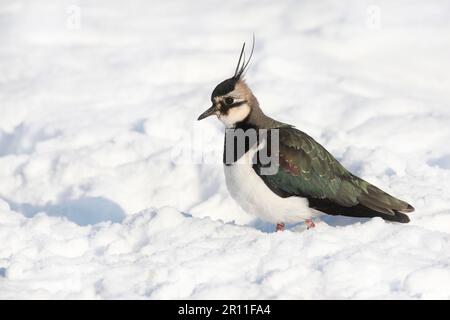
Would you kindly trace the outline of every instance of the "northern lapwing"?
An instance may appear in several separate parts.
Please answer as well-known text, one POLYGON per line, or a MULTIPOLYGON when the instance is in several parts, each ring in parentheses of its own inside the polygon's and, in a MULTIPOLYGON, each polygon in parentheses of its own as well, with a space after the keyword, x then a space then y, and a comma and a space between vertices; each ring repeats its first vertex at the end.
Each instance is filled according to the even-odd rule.
POLYGON ((388 221, 407 223, 411 220, 406 214, 415 210, 411 205, 392 196, 348 171, 320 144, 307 134, 290 125, 275 120, 263 113, 255 96, 242 78, 254 51, 254 38, 249 60, 245 59, 245 43, 243 44, 238 63, 233 76, 217 85, 211 96, 212 106, 200 115, 198 121, 215 114, 226 127, 224 150, 224 169, 227 187, 232 197, 244 210, 276 225, 276 231, 284 230, 285 223, 305 222, 308 228, 314 227, 313 218, 321 214, 338 215, 369 218, 380 217, 388 221), (262 151, 271 154, 269 137, 277 130, 278 143, 276 152, 277 158, 277 169, 269 175, 261 173, 266 165, 259 160, 262 151), (257 134, 257 140, 252 142, 245 138, 245 144, 241 151, 235 146, 236 140, 226 133, 242 132, 246 134, 251 130, 257 134), (267 131, 264 137, 259 133, 263 130, 267 131))

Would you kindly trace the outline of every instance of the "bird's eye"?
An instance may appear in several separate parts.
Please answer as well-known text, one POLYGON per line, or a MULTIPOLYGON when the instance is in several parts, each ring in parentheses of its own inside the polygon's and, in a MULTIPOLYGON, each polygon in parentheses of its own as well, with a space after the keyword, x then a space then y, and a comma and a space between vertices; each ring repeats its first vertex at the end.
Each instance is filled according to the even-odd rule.
POLYGON ((231 97, 226 97, 225 99, 225 103, 228 105, 232 104, 234 101, 235 100, 231 97))

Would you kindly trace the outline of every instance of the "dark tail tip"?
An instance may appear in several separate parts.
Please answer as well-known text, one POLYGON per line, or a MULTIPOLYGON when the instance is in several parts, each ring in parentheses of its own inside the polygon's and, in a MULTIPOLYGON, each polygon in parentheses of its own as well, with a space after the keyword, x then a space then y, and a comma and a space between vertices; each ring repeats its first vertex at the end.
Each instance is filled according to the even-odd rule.
POLYGON ((409 204, 408 204, 407 208, 401 211, 406 212, 411 212, 415 211, 415 208, 409 204))
POLYGON ((410 222, 410 218, 405 214, 401 213, 397 211, 395 213, 395 218, 392 220, 401 223, 408 223, 410 222))

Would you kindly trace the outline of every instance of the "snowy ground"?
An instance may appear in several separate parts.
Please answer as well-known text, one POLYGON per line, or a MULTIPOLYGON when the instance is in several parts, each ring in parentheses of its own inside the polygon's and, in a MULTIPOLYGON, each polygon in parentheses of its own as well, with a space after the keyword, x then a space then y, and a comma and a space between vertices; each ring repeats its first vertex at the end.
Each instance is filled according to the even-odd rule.
POLYGON ((0 298, 166 298, 385 298, 404 299, 429 298, 450 299, 450 2, 446 1, 205 1, 50 1, 3 1, 0 9, 0 298), (226 192, 222 169, 222 125, 213 118, 197 123, 196 118, 209 104, 210 92, 219 81, 231 76, 242 41, 250 39, 253 31, 257 39, 255 56, 246 78, 267 114, 310 133, 355 173, 416 206, 409 225, 388 224, 380 219, 367 220, 325 217, 315 230, 307 231, 300 224, 283 233, 271 233, 273 226, 252 218, 236 206, 226 192))

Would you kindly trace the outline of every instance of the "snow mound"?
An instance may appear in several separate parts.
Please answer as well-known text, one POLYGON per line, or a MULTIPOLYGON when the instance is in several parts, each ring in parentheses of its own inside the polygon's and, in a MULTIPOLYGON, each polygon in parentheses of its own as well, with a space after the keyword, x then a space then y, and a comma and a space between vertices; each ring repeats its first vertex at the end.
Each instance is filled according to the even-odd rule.
POLYGON ((428 298, 449 299, 450 273, 450 235, 411 226, 398 227, 378 219, 341 227, 333 227, 321 222, 314 231, 266 233, 253 228, 202 218, 196 218, 168 207, 155 210, 148 210, 129 216, 121 223, 106 222, 89 226, 80 226, 63 218, 39 214, 29 219, 4 207, 0 211, 0 242, 9 244, 0 248, 0 298, 7 299, 16 298, 135 299, 236 298, 242 299, 343 298, 361 299, 366 298, 428 298))

